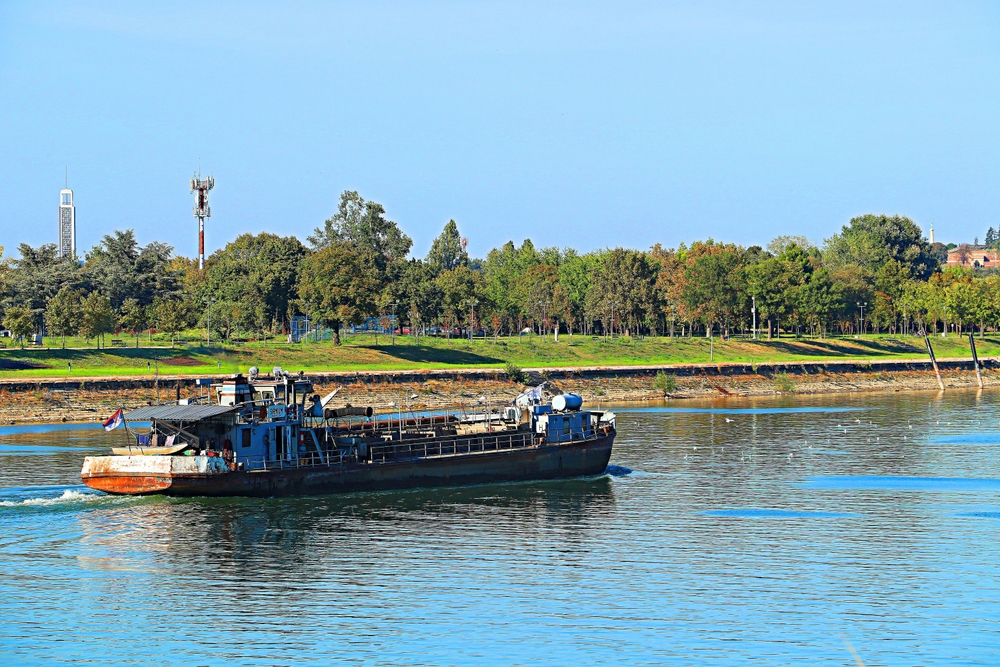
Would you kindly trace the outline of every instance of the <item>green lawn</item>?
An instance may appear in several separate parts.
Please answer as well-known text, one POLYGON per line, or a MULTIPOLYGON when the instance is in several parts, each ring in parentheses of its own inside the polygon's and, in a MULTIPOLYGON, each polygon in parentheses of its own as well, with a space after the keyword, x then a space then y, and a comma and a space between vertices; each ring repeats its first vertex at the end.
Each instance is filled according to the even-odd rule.
MULTIPOLYGON (((377 347, 371 335, 347 336, 339 349, 330 342, 291 344, 276 342, 208 346, 196 340, 197 332, 190 332, 188 339, 171 348, 169 340, 140 338, 140 347, 135 349, 135 339, 125 339, 131 347, 110 347, 99 350, 82 340, 69 339, 65 350, 58 339, 45 339, 45 347, 22 350, 16 347, 0 348, 0 378, 61 377, 153 376, 159 370, 160 375, 214 375, 244 372, 253 364, 268 372, 275 365, 293 371, 347 371, 446 368, 501 368, 508 360, 523 368, 538 367, 632 365, 659 364, 896 358, 927 358, 922 339, 914 337, 866 336, 862 341, 851 338, 757 340, 709 341, 703 338, 660 338, 604 340, 587 336, 561 336, 558 343, 535 336, 493 340, 422 339, 419 346, 409 337, 397 337, 393 346, 388 336, 380 336, 377 347)), ((933 337, 932 341, 939 358, 970 357, 966 336, 933 337)), ((1000 356, 1000 336, 989 336, 976 342, 980 356, 1000 356)))

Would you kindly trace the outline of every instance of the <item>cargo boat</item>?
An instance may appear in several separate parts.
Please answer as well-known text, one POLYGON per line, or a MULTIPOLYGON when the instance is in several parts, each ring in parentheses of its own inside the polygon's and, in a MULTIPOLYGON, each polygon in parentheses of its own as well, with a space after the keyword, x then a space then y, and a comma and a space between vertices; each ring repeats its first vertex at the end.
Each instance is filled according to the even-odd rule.
POLYGON ((582 409, 582 399, 574 394, 558 394, 544 402, 541 388, 530 389, 510 405, 492 406, 484 398, 476 407, 434 412, 409 408, 407 396, 378 410, 372 407, 329 407, 336 392, 320 399, 310 381, 277 368, 268 377, 238 375, 214 385, 205 397, 143 407, 123 414, 127 441, 108 456, 86 456, 80 475, 85 485, 111 494, 194 496, 287 496, 556 478, 602 474, 607 467, 616 433, 615 413, 582 409), (128 426, 137 422, 150 423, 142 433, 128 426))

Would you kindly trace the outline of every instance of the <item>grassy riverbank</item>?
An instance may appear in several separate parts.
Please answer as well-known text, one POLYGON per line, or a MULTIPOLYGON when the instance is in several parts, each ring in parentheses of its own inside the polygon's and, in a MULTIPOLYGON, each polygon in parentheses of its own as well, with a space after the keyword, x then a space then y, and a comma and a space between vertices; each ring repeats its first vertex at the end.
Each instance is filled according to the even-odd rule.
MULTIPOLYGON (((43 348, 7 348, 0 351, 0 378, 63 377, 148 377, 158 372, 162 375, 197 375, 244 372, 253 364, 268 371, 274 365, 297 371, 350 371, 473 368, 502 368, 507 361, 524 368, 598 366, 619 366, 694 363, 849 360, 927 358, 922 338, 901 336, 867 336, 862 339, 847 338, 758 340, 739 339, 710 341, 703 338, 620 338, 613 340, 580 336, 561 336, 559 343, 538 336, 493 340, 422 339, 418 346, 409 337, 396 337, 394 345, 387 336, 380 336, 376 345, 373 336, 347 336, 344 345, 337 347, 330 342, 291 344, 274 342, 208 346, 200 342, 184 342, 171 347, 168 340, 140 340, 140 347, 111 347, 99 350, 92 346, 82 347, 83 341, 69 340, 63 350, 58 339, 47 340, 43 348)), ((936 337, 932 340, 938 358, 969 358, 967 337, 936 337)), ((976 342, 980 356, 1000 356, 1000 337, 990 336, 976 342)))

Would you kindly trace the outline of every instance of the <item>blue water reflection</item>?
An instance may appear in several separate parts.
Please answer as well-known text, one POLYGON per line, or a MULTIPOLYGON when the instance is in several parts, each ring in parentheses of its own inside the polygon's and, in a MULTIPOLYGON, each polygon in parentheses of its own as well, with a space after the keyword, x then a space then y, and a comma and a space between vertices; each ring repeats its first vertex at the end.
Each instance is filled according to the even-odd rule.
POLYGON ((704 402, 679 410, 622 410, 621 432, 608 474, 592 479, 289 499, 217 499, 121 498, 95 494, 79 485, 80 457, 121 442, 117 432, 56 430, 3 434, 6 455, 0 456, 0 612, 5 620, 0 645, 5 664, 242 665, 420 664, 431 665, 857 665, 848 643, 866 665, 1000 665, 1000 449, 971 437, 997 409, 996 393, 949 392, 905 393, 704 402))

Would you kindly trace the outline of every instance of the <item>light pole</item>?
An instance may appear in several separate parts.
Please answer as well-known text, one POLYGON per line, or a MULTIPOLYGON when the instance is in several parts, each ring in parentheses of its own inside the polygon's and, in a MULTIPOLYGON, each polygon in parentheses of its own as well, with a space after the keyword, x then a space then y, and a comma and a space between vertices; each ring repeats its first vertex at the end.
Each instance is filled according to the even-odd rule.
POLYGON ((392 318, 390 323, 391 333, 391 345, 394 345, 394 335, 396 326, 395 309, 398 304, 399 306, 399 301, 393 301, 389 303, 391 308, 392 318))
POLYGON ((864 327, 864 320, 863 313, 864 307, 868 306, 867 302, 861 303, 863 302, 855 302, 860 309, 860 335, 863 335, 864 327))
POLYGON ((211 313, 211 306, 213 302, 214 304, 214 299, 205 299, 204 301, 207 306, 207 324, 206 328, 207 342, 207 346, 210 346, 210 327, 211 321, 210 317, 211 313))
POLYGON ((478 304, 478 300, 474 299, 468 299, 467 301, 470 307, 469 330, 469 337, 470 343, 473 339, 474 312, 474 307, 478 304))
POLYGON ((752 328, 752 339, 756 341, 756 305, 755 296, 752 296, 752 300, 753 304, 752 309, 752 315, 753 319, 752 328))
POLYGON ((542 311, 543 317, 542 326, 543 324, 543 331, 542 336, 544 337, 547 333, 548 322, 547 315, 547 309, 551 302, 547 301, 539 300, 538 303, 542 311))

